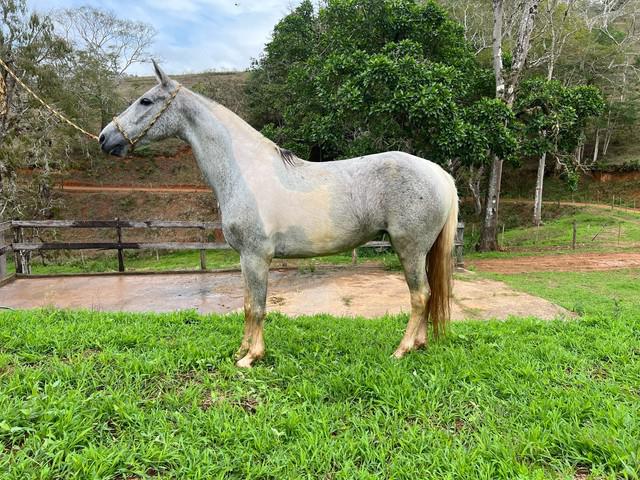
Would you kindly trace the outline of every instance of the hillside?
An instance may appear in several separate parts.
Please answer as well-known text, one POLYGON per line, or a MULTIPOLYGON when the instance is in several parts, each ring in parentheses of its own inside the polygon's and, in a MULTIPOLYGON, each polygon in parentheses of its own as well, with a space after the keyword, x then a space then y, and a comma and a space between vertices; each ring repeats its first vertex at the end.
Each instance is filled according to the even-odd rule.
MULTIPOLYGON (((131 219, 175 219, 214 220, 218 218, 217 205, 211 192, 183 193, 148 192, 109 192, 101 193, 64 191, 64 184, 147 186, 196 185, 205 188, 206 186, 189 147, 179 140, 170 139, 152 145, 140 147, 131 155, 123 159, 100 154, 90 158, 82 157, 72 158, 71 167, 58 182, 58 196, 61 206, 56 213, 56 218, 73 219, 100 219, 117 217, 131 219)), ((208 72, 198 74, 173 76, 187 87, 212 98, 244 117, 244 88, 248 74, 244 72, 208 72)), ((129 77, 121 84, 120 93, 129 103, 157 83, 155 77, 129 77)))

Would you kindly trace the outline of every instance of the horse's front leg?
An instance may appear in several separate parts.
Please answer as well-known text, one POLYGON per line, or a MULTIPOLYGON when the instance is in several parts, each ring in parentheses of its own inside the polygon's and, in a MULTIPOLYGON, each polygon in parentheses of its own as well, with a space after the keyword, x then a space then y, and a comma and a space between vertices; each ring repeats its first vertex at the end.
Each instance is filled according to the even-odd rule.
POLYGON ((241 264, 245 287, 244 309, 245 313, 245 327, 243 340, 238 354, 245 354, 236 364, 240 367, 251 367, 254 361, 263 357, 265 351, 263 335, 263 327, 266 310, 266 300, 269 265, 272 258, 246 254, 241 254, 241 264))

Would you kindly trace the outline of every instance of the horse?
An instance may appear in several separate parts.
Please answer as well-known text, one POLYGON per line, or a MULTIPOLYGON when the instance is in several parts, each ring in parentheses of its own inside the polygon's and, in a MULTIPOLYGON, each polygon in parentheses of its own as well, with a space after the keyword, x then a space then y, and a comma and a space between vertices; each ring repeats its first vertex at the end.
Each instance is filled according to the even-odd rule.
POLYGON ((220 206, 224 236, 229 245, 239 253, 244 285, 244 334, 236 356, 238 367, 250 367, 265 354, 263 327, 265 317, 269 266, 273 258, 307 258, 349 251, 386 232, 401 263, 410 293, 411 311, 404 335, 392 356, 400 358, 410 351, 427 346, 427 323, 431 323, 435 339, 443 334, 449 318, 452 283, 452 252, 458 216, 458 196, 454 180, 444 169, 430 161, 397 150, 331 162, 309 162, 278 146, 222 105, 193 92, 171 79, 152 61, 158 83, 108 124, 98 136, 103 152, 122 157, 138 143, 142 144, 170 137, 177 137, 191 145, 196 161, 220 206))

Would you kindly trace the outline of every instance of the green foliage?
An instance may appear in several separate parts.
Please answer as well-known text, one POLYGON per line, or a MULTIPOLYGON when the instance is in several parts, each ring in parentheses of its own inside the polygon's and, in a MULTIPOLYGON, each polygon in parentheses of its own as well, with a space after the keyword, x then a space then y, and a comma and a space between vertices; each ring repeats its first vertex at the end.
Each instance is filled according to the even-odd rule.
POLYGON ((538 157, 545 153, 558 157, 572 152, 584 139, 584 130, 588 120, 599 115, 604 110, 604 102, 600 90, 592 86, 566 86, 555 80, 548 81, 540 78, 533 78, 522 82, 515 106, 518 117, 523 123, 525 130, 525 138, 522 149, 525 154, 538 157))
POLYGON ((461 26, 450 20, 442 8, 432 2, 419 3, 414 0, 384 0, 373 2, 358 0, 332 0, 315 14, 310 1, 304 2, 276 26, 272 41, 267 45, 264 55, 254 67, 248 88, 251 119, 268 136, 305 157, 324 160, 392 150, 403 150, 446 164, 455 159, 468 163, 486 162, 488 152, 499 152, 507 158, 513 155, 516 146, 511 115, 506 106, 481 97, 491 91, 488 71, 479 68, 464 38, 461 26))
MULTIPOLYGON (((0 156, 0 219, 15 218, 22 216, 39 217, 51 217, 55 205, 51 185, 51 176, 64 168, 69 139, 60 133, 67 131, 28 94, 22 90, 4 69, 0 69, 1 82, 6 86, 6 98, 0 98, 0 156), (18 182, 18 171, 25 168, 34 169, 34 173, 29 182, 18 182)), ((57 67, 69 57, 69 46, 55 35, 53 23, 48 17, 29 12, 24 1, 0 2, 0 15, 4 19, 0 24, 0 57, 19 75, 44 96, 64 102, 66 96, 62 94, 64 82, 57 67)))
POLYGON ((622 173, 631 172, 635 172, 640 171, 640 159, 636 159, 625 161, 620 164, 596 164, 593 169, 594 171, 605 172, 618 172, 622 173))
POLYGON ((602 113, 605 106, 601 91, 597 87, 584 85, 567 86, 556 80, 547 80, 535 77, 522 82, 514 108, 522 126, 523 139, 521 146, 523 154, 537 158, 546 153, 564 167, 564 174, 571 190, 576 190, 578 178, 578 165, 574 150, 585 141, 584 133, 588 121, 602 113))

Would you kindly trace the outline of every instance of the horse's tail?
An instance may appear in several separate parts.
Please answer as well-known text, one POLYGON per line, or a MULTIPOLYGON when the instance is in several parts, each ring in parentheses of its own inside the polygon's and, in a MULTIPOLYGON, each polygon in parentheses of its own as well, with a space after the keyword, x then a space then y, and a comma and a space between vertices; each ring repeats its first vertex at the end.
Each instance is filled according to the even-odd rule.
POLYGON ((453 251, 458 219, 458 195, 454 180, 449 174, 445 174, 451 189, 451 204, 447 219, 445 224, 428 254, 427 277, 431 292, 426 311, 427 319, 431 321, 435 338, 445 333, 447 323, 450 317, 450 299, 452 294, 453 280, 453 251))

